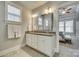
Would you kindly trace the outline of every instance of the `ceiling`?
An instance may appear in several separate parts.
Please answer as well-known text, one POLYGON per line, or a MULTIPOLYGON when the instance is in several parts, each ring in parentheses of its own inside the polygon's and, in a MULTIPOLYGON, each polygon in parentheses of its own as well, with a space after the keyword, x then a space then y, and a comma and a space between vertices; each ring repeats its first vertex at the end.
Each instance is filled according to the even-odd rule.
POLYGON ((46 3, 48 1, 19 1, 17 2, 24 6, 32 10, 33 9, 34 9, 46 3))

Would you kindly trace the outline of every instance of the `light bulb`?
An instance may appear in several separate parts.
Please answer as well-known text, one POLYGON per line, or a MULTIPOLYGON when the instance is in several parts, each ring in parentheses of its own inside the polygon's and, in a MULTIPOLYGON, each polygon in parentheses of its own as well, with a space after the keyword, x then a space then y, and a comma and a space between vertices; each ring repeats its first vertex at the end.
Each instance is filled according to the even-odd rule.
POLYGON ((38 16, 39 15, 35 14, 31 16, 33 17, 33 18, 38 16))
POLYGON ((49 8, 49 13, 53 12, 52 11, 52 8, 49 8))
POLYGON ((45 10, 45 14, 48 14, 48 10, 46 8, 45 10))

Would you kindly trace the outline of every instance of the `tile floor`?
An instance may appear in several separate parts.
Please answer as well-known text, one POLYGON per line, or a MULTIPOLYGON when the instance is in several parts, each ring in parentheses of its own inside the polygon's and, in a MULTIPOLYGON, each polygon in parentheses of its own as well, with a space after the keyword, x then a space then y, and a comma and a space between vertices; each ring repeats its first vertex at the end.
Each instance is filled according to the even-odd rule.
POLYGON ((21 49, 20 49, 10 52, 3 56, 1 57, 32 57, 30 55, 21 49))
POLYGON ((30 48, 27 46, 23 47, 22 46, 22 50, 23 50, 33 57, 47 57, 47 56, 36 51, 31 48, 30 48))
MULTIPOLYGON (((7 54, 2 57, 48 57, 44 55, 40 53, 39 53, 36 51, 26 46, 18 50, 10 52, 7 54)), ((56 57, 79 57, 79 50, 72 49, 64 46, 60 45, 60 54, 56 57)))
POLYGON ((68 44, 60 43, 60 56, 63 57, 79 57, 79 49, 75 47, 74 48, 74 44, 68 44))

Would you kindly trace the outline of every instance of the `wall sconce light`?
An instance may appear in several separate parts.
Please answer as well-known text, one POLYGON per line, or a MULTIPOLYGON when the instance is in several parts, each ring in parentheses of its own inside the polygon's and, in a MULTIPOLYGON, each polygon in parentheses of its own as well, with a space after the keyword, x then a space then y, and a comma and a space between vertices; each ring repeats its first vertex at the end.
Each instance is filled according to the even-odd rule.
POLYGON ((39 15, 37 14, 33 14, 32 17, 33 18, 37 17, 39 15))
POLYGON ((48 9, 45 9, 45 14, 48 14, 48 9))
POLYGON ((52 13, 52 8, 47 9, 49 10, 49 13, 52 13))
POLYGON ((52 8, 49 8, 45 9, 45 14, 52 13, 53 12, 52 8))

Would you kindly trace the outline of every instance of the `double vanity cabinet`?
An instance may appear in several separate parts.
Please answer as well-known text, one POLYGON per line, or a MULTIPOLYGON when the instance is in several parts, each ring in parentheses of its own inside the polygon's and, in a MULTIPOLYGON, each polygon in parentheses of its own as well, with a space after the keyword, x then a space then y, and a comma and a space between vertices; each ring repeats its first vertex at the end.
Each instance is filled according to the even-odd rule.
POLYGON ((56 37, 55 33, 53 34, 54 33, 49 34, 51 33, 26 33, 26 45, 27 45, 45 54, 49 56, 53 56, 55 52, 56 46, 56 37))

